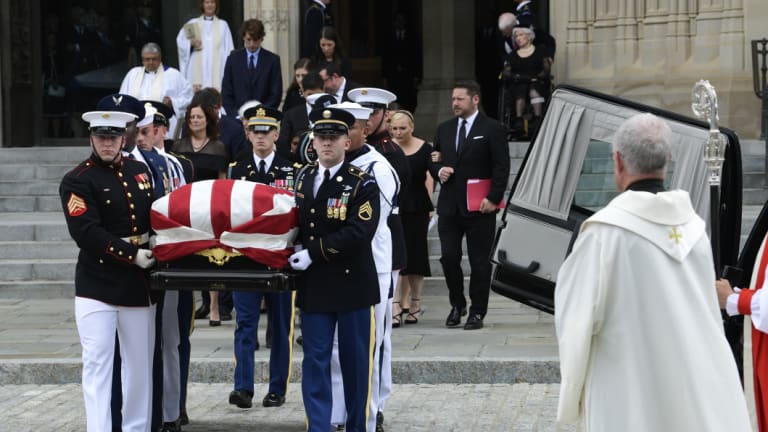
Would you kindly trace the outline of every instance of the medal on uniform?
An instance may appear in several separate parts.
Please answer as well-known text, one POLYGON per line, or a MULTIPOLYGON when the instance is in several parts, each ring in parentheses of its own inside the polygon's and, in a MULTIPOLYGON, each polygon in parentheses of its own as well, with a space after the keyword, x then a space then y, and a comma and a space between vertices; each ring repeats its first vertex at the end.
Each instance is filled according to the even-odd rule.
POLYGON ((334 202, 334 219, 339 219, 340 217, 340 206, 339 208, 340 201, 339 199, 335 199, 334 202))
POLYGON ((333 199, 329 199, 327 203, 327 217, 328 219, 332 219, 334 215, 333 210, 333 199))
POLYGON ((347 209, 347 205, 350 194, 349 192, 345 192, 343 193, 342 194, 341 200, 340 215, 340 220, 344 221, 346 219, 347 209))

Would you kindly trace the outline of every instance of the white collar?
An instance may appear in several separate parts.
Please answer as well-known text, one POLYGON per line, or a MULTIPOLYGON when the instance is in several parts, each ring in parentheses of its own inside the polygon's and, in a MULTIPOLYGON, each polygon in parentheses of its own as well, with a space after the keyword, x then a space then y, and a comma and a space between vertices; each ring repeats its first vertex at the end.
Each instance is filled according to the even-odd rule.
POLYGON ((259 166, 261 160, 265 160, 265 171, 269 169, 271 166, 274 159, 275 152, 270 152, 270 154, 266 157, 262 159, 255 153, 253 153, 253 155, 254 161, 257 167, 259 166))

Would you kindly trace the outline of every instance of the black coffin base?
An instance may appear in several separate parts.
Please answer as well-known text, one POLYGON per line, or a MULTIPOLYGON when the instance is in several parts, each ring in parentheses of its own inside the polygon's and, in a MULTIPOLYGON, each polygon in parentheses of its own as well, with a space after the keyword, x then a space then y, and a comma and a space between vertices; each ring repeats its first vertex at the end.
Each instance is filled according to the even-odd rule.
POLYGON ((184 290, 241 291, 276 292, 296 290, 295 279, 296 273, 289 269, 275 269, 255 262, 243 256, 232 257, 222 265, 218 265, 209 261, 205 256, 191 255, 174 261, 160 262, 150 274, 151 288, 155 290, 184 290))

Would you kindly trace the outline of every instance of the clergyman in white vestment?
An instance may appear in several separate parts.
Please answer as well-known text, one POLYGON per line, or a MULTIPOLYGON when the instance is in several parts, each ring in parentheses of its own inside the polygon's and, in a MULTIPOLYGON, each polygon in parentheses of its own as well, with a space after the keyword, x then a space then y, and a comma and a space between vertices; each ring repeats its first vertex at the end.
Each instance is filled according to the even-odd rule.
POLYGON ((639 114, 627 120, 616 133, 613 145, 615 180, 621 194, 583 223, 572 252, 560 269, 555 292, 555 318, 562 376, 557 421, 568 422, 582 418, 584 431, 626 432, 671 431, 751 431, 751 426, 735 363, 724 335, 716 292, 712 287, 715 279, 712 253, 704 221, 694 212, 688 193, 682 190, 664 191, 663 182, 665 167, 670 155, 669 140, 672 132, 664 121, 650 114, 639 114))
POLYGON ((170 126, 167 138, 174 138, 179 120, 184 118, 187 107, 193 96, 192 87, 176 68, 167 67, 162 64, 162 55, 159 45, 152 43, 148 43, 142 49, 141 53, 143 65, 131 69, 127 74, 120 87, 120 93, 130 95, 140 100, 158 101, 170 106, 174 111, 175 115, 170 121, 170 126))

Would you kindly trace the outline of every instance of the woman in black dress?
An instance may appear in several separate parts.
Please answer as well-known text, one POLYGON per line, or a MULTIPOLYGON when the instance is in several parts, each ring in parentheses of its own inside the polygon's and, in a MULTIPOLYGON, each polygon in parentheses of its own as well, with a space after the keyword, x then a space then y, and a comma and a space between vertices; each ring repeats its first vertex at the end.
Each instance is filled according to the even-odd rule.
POLYGON ((396 112, 391 116, 390 127, 393 139, 406 154, 410 169, 410 178, 404 182, 410 186, 400 192, 398 203, 406 241, 407 261, 406 267, 400 271, 400 298, 396 294, 393 303, 393 327, 399 326, 401 322, 414 325, 423 311, 420 302, 420 294, 425 276, 431 276, 427 243, 427 230, 431 215, 434 209, 432 201, 434 182, 427 169, 433 149, 431 144, 413 136, 414 125, 412 113, 402 110, 396 112))
MULTIPOLYGON (((225 144, 219 140, 219 132, 217 124, 217 117, 213 110, 199 103, 191 103, 186 112, 184 128, 185 132, 184 137, 174 144, 173 151, 188 158, 193 164, 195 175, 195 181, 218 179, 225 179, 228 166, 229 156, 225 144)), ((214 326, 220 325, 218 292, 210 291, 210 312, 209 325, 214 326)))
POLYGON ((294 80, 286 91, 286 94, 281 111, 284 113, 293 107, 303 105, 305 101, 302 84, 303 77, 307 75, 310 68, 311 59, 305 58, 299 58, 294 64, 294 80))
POLYGON ((540 118, 543 112, 543 108, 551 71, 551 58, 546 55, 544 48, 537 48, 533 43, 535 36, 533 30, 527 27, 514 27, 513 36, 517 49, 509 54, 505 62, 505 81, 508 85, 515 102, 515 113, 517 118, 521 117, 525 109, 526 100, 530 99, 531 104, 535 118, 540 118))

